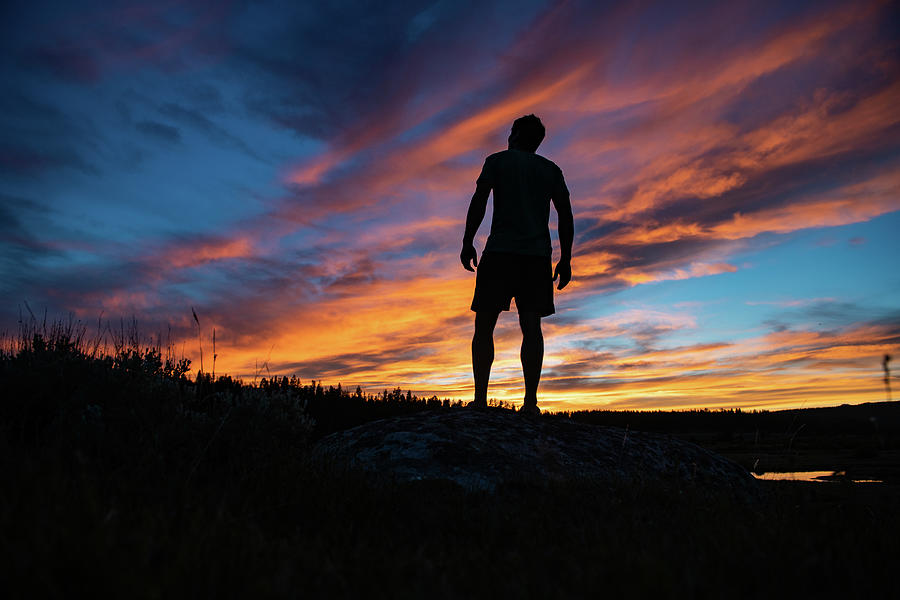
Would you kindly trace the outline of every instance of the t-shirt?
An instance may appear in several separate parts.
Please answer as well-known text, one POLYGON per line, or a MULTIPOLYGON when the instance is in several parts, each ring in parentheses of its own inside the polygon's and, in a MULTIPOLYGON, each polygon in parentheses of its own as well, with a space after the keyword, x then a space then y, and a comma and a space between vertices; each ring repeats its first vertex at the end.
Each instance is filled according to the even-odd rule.
POLYGON ((477 180, 479 186, 489 186, 493 191, 493 214, 490 234, 484 251, 506 252, 530 255, 551 256, 551 239, 549 229, 550 199, 567 197, 569 193, 561 169, 550 160, 531 152, 511 149, 490 155, 486 159, 481 173, 477 180))

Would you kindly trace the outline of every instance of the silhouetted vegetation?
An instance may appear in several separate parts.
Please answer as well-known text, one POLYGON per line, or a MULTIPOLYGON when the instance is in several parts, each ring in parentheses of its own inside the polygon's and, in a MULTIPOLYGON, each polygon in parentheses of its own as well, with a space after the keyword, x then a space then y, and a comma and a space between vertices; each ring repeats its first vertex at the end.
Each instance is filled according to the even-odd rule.
MULTIPOLYGON (((893 558, 900 550, 900 501, 894 487, 844 484, 773 484, 762 504, 736 502, 731 496, 698 495, 687 486, 675 497, 660 487, 575 481, 537 488, 505 486, 494 496, 436 483, 403 485, 312 460, 309 449, 318 436, 368 420, 420 410, 460 410, 459 406, 434 398, 423 399, 396 389, 375 396, 290 378, 266 378, 253 385, 225 376, 188 378, 190 364, 158 342, 141 343, 134 327, 122 325, 106 347, 77 323, 42 325, 31 321, 0 352, 0 467, 5 477, 0 492, 0 528, 3 532, 0 584, 8 597, 71 597, 87 591, 95 595, 139 597, 200 596, 355 597, 579 597, 626 593, 630 596, 745 597, 798 594, 803 598, 819 590, 856 597, 877 595, 893 578, 893 558)), ((572 416, 636 428, 664 430, 665 419, 717 436, 712 420, 756 427, 771 415, 700 413, 593 413, 572 416)))
POLYGON ((566 413, 571 419, 586 423, 670 434, 714 450, 756 472, 779 471, 825 470, 843 471, 854 478, 876 479, 900 483, 900 404, 892 401, 857 405, 772 411, 710 410, 666 411, 581 411, 566 413))
POLYGON ((201 372, 190 380, 191 361, 177 357, 173 348, 161 346, 160 340, 143 342, 134 321, 115 330, 107 324, 99 336, 89 337, 86 325, 73 321, 48 324, 33 319, 22 322, 17 336, 6 339, 0 354, 4 393, 12 399, 0 408, 4 423, 21 441, 35 443, 89 423, 103 424, 104 428, 122 432, 165 419, 215 423, 241 411, 241 417, 264 419, 273 428, 293 422, 287 434, 317 437, 376 419, 428 409, 460 407, 461 403, 435 397, 423 398, 397 388, 377 395, 365 394, 358 386, 352 394, 339 385, 324 387, 313 379, 304 385, 298 377, 264 377, 252 384, 223 374, 214 379, 211 374, 201 372))
POLYGON ((898 411, 892 403, 870 403, 865 405, 846 405, 833 407, 794 409, 771 411, 744 411, 740 409, 660 411, 618 411, 600 410, 565 412, 567 416, 579 422, 620 427, 630 427, 646 431, 673 432, 714 432, 753 433, 757 431, 772 432, 791 432, 802 424, 806 434, 830 434, 849 433, 868 434, 879 430, 886 433, 900 433, 900 423, 897 419, 898 411))

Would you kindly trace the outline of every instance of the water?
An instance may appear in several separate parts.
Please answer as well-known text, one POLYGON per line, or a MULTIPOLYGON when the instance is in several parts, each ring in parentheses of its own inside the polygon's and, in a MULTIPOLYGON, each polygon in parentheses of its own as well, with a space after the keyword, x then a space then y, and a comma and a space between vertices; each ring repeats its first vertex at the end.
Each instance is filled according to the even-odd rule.
MULTIPOLYGON (((800 471, 796 472, 771 472, 759 474, 753 473, 754 477, 761 480, 780 481, 821 482, 826 482, 847 481, 846 473, 843 471, 800 471)), ((849 479, 854 483, 883 483, 883 481, 875 479, 849 479)))

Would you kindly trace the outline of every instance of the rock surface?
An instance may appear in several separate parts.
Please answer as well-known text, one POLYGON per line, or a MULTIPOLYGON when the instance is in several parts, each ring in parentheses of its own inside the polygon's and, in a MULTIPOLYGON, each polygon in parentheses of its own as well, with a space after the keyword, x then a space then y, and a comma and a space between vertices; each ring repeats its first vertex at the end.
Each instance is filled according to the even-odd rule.
POLYGON ((755 492, 756 482, 745 468, 696 445, 667 436, 578 423, 561 416, 527 417, 505 409, 460 409, 431 411, 376 421, 328 436, 318 443, 317 450, 321 455, 348 462, 351 466, 369 471, 389 474, 401 481, 448 480, 472 490, 494 491, 502 483, 563 481, 584 478, 617 481, 649 482, 657 480, 730 490, 738 493, 755 492))

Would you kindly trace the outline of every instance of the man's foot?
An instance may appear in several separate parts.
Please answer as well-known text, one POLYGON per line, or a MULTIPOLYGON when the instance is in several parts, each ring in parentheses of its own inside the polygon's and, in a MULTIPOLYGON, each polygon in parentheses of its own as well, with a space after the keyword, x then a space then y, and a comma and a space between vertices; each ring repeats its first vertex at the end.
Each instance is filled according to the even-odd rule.
POLYGON ((520 414, 538 416, 541 412, 537 405, 528 403, 521 406, 518 411, 520 414))
POLYGON ((486 400, 473 400, 466 404, 466 408, 479 409, 487 409, 487 404, 486 400))

